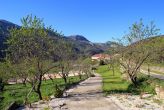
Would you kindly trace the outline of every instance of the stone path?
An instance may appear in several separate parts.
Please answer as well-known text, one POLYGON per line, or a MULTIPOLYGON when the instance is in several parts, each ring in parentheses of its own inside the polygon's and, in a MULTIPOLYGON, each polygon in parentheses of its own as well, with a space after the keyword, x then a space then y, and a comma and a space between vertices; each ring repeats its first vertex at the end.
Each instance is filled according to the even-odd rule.
POLYGON ((66 101, 66 106, 64 106, 70 110, 122 110, 110 100, 104 97, 103 98, 102 87, 102 78, 97 74, 96 73, 96 77, 92 77, 79 84, 76 88, 73 89, 68 91, 69 97, 66 101))
POLYGON ((55 98, 48 102, 49 103, 44 103, 38 102, 32 105, 34 107, 32 108, 23 108, 26 110, 43 110, 46 108, 50 109, 51 110, 122 110, 122 109, 108 98, 104 97, 102 91, 102 77, 101 79, 100 75, 96 74, 96 76, 94 77, 89 78, 86 80, 80 83, 80 84, 73 88, 68 90, 67 93, 68 96, 65 98, 55 98))

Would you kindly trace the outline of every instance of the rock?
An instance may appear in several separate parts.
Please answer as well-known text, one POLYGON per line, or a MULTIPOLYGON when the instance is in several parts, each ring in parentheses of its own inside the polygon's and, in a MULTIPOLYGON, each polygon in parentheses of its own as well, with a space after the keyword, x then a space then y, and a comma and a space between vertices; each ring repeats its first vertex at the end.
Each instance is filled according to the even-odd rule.
POLYGON ((109 96, 106 98, 112 99, 112 101, 119 105, 119 106, 125 110, 164 110, 163 107, 164 106, 158 103, 155 103, 153 100, 155 96, 154 96, 151 94, 143 94, 144 99, 143 97, 141 100, 140 95, 133 95, 121 94, 117 95, 119 94, 115 95, 113 94, 109 96), (149 100, 147 100, 144 98, 149 98, 149 100))
POLYGON ((163 99, 164 99, 164 88, 162 86, 156 85, 155 91, 158 97, 158 98, 163 99))
POLYGON ((152 97, 154 95, 152 94, 143 94, 142 97, 143 99, 152 97))

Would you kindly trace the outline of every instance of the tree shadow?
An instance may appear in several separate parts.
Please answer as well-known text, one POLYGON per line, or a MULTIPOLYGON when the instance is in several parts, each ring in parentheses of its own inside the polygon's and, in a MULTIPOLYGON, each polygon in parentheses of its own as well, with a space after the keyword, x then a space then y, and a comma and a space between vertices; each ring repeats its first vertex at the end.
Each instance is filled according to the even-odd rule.
POLYGON ((107 91, 109 90, 104 91, 105 94, 111 94, 124 93, 132 93, 127 90, 122 90, 114 89, 112 90, 107 91))
POLYGON ((113 94, 117 93, 121 94, 124 93, 128 94, 139 95, 141 92, 139 88, 137 88, 132 84, 131 84, 126 88, 128 89, 118 89, 104 90, 105 95, 106 94, 113 94))
POLYGON ((68 92, 68 96, 64 98, 69 98, 73 100, 81 100, 83 98, 94 98, 99 96, 103 96, 103 92, 101 91, 92 91, 92 92, 78 93, 75 92, 74 94, 73 92, 69 94, 68 92))
POLYGON ((118 81, 103 81, 103 83, 107 83, 111 84, 109 83, 116 84, 121 84, 126 82, 118 81))

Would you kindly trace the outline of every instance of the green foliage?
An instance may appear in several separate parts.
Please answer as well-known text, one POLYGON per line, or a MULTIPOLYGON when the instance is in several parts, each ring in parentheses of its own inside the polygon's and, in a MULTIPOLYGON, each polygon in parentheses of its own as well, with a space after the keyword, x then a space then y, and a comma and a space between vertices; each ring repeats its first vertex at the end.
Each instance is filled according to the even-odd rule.
POLYGON ((64 91, 60 89, 58 85, 56 83, 55 88, 55 92, 54 97, 59 98, 60 98, 64 95, 63 94, 64 91))
POLYGON ((90 59, 92 58, 87 57, 89 58, 81 59, 79 60, 83 60, 81 61, 85 64, 87 64, 92 65, 90 64, 94 65, 95 60, 94 62, 90 59))
POLYGON ((44 23, 40 19, 35 16, 34 19, 32 16, 28 16, 22 19, 22 28, 20 29, 14 28, 10 30, 10 36, 8 40, 7 39, 8 50, 7 48, 8 56, 13 62, 19 62, 23 60, 33 58, 44 59, 50 55, 50 52, 53 45, 52 46, 52 41, 48 36, 47 32, 44 27, 44 23))
POLYGON ((129 85, 128 90, 130 92, 134 94, 138 94, 145 93, 155 94, 155 84, 153 83, 155 83, 150 77, 140 74, 138 80, 138 85, 136 88, 133 84, 129 85))
POLYGON ((22 26, 20 29, 14 28, 10 30, 10 36, 8 40, 7 41, 8 48, 7 51, 7 59, 10 60, 11 63, 20 64, 19 65, 20 68, 24 69, 26 68, 22 68, 24 66, 30 66, 34 63, 32 62, 38 61, 42 62, 45 60, 46 60, 50 59, 51 53, 54 45, 53 44, 53 40, 49 37, 48 36, 48 30, 45 29, 43 21, 35 16, 33 17, 32 15, 28 15, 27 17, 22 18, 22 26), (22 67, 20 67, 22 65, 24 65, 22 67))
POLYGON ((102 65, 106 65, 105 61, 104 60, 100 60, 99 65, 101 66, 102 65))
POLYGON ((0 92, 2 92, 6 83, 7 83, 7 80, 13 76, 9 73, 13 72, 14 74, 14 70, 12 68, 12 64, 11 66, 10 62, 0 62, 0 92))
POLYGON ((69 72, 73 67, 72 65, 73 60, 77 59, 75 58, 74 57, 74 51, 72 47, 72 44, 68 42, 66 42, 62 37, 59 41, 58 39, 57 45, 53 48, 55 48, 55 51, 53 53, 54 56, 53 56, 55 60, 55 57, 57 57, 56 61, 57 60, 60 73, 60 75, 63 79, 65 82, 66 83, 67 83, 67 79, 69 72))
POLYGON ((127 73, 131 80, 134 85, 137 86, 137 76, 139 69, 142 65, 151 55, 151 54, 155 52, 156 46, 155 48, 152 41, 150 44, 151 45, 145 45, 145 42, 143 42, 144 40, 153 36, 154 36, 158 35, 159 29, 157 29, 155 24, 152 22, 148 25, 144 25, 143 20, 142 22, 142 18, 140 21, 133 24, 132 25, 129 29, 129 33, 123 37, 122 45, 123 44, 127 46, 123 48, 120 48, 120 63, 125 73, 127 73))
POLYGON ((129 34, 126 35, 125 38, 127 41, 126 43, 131 44, 136 43, 134 42, 140 41, 147 38, 158 35, 159 34, 159 30, 160 29, 156 28, 156 26, 153 21, 151 22, 149 23, 151 24, 146 25, 144 24, 142 19, 140 19, 140 21, 133 24, 132 25, 129 29, 129 34))
POLYGON ((143 41, 144 45, 144 47, 147 47, 152 45, 156 48, 153 49, 155 50, 149 49, 149 51, 152 51, 150 56, 147 60, 146 63, 154 64, 155 66, 162 65, 163 67, 164 63, 164 42, 163 44, 164 40, 164 36, 158 36, 154 37, 147 39, 143 41))
POLYGON ((78 75, 81 80, 81 77, 83 72, 86 76, 87 74, 87 77, 91 77, 90 76, 93 71, 91 71, 91 69, 93 65, 92 66, 93 63, 91 59, 92 58, 87 57, 89 58, 81 57, 74 62, 74 66, 73 70, 78 72, 78 75))
POLYGON ((2 92, 4 88, 4 84, 2 80, 2 78, 0 78, 0 92, 2 92))
POLYGON ((21 79, 27 79, 27 77, 33 86, 33 90, 39 95, 40 99, 42 99, 41 91, 40 90, 42 82, 42 76, 46 73, 51 69, 53 68, 53 66, 49 64, 52 64, 52 60, 54 49, 54 40, 53 40, 48 36, 48 32, 53 30, 48 30, 52 28, 46 28, 44 24, 42 19, 36 17, 36 16, 29 15, 21 19, 22 25, 22 26, 19 30, 18 28, 14 28, 10 30, 10 36, 8 40, 7 41, 8 48, 7 49, 7 55, 6 59, 10 62, 11 62, 14 72, 11 72, 13 76, 17 77, 17 76, 21 79))

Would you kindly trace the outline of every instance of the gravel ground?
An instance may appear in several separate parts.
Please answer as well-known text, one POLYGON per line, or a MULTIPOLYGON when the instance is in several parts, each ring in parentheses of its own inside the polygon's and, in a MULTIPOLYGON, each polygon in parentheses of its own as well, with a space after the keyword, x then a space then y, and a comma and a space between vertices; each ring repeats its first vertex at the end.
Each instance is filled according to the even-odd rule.
POLYGON ((108 98, 117 104, 124 110, 164 110, 164 103, 160 102, 160 103, 155 102, 155 100, 160 100, 158 99, 154 96, 149 97, 142 99, 141 99, 139 95, 135 95, 123 94, 114 94, 109 96, 108 97, 108 98))

